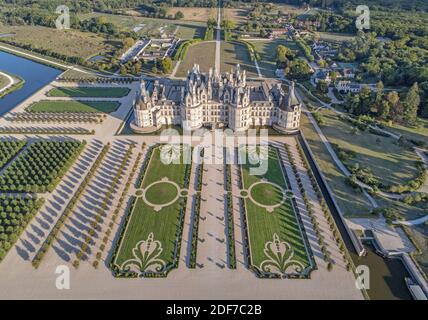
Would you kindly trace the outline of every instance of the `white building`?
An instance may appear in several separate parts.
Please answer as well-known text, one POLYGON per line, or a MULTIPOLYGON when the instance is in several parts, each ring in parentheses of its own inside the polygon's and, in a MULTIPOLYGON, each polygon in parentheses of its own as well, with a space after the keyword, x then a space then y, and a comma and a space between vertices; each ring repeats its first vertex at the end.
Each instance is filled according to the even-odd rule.
POLYGON ((291 133, 299 131, 301 106, 295 94, 294 83, 289 87, 288 93, 283 92, 280 81, 272 80, 247 81, 245 70, 241 72, 239 65, 232 72, 219 75, 210 70, 208 74, 204 74, 199 71, 199 66, 195 65, 188 75, 185 81, 165 79, 153 81, 147 84, 143 80, 134 108, 134 122, 131 126, 134 131, 143 132, 152 132, 158 130, 164 125, 178 125, 191 130, 197 129, 205 126, 222 128, 227 127, 235 131, 244 131, 253 126, 271 126, 283 133, 291 133))
POLYGON ((351 81, 347 80, 339 80, 341 81, 337 81, 335 86, 338 91, 342 93, 346 93, 350 92, 353 93, 357 93, 361 91, 361 85, 357 83, 351 83, 351 81))

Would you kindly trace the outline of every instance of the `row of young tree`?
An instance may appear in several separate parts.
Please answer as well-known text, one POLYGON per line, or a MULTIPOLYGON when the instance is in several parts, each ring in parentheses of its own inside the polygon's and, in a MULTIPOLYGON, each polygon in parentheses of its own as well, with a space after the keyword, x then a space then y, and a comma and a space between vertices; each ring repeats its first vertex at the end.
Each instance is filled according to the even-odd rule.
POLYGON ((10 161, 26 144, 26 140, 0 140, 0 169, 10 161))
POLYGON ((42 199, 33 198, 28 196, 22 197, 0 195, 0 261, 2 261, 8 251, 18 239, 28 223, 33 217, 43 203, 42 199))
POLYGON ((41 192, 50 191, 59 178, 63 176, 68 168, 70 166, 81 149, 82 143, 79 141, 36 141, 29 146, 21 155, 8 166, 3 174, 0 178, 0 190, 6 192, 24 192, 41 192))

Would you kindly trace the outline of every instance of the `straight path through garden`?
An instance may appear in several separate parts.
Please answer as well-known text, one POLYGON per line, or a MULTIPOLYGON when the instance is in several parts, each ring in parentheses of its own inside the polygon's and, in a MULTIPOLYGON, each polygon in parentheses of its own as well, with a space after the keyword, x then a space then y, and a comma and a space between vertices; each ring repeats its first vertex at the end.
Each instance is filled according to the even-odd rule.
POLYGON ((98 141, 94 140, 88 144, 83 152, 52 193, 46 194, 45 203, 42 207, 37 215, 31 222, 17 243, 15 247, 16 252, 22 259, 31 261, 39 250, 61 216, 65 208, 73 195, 81 184, 100 151, 102 147, 98 141))
POLYGON ((218 12, 217 22, 216 35, 216 44, 215 63, 215 68, 216 72, 220 72, 220 58, 221 39, 221 1, 219 1, 218 12))
MULTIPOLYGON (((126 152, 128 147, 126 143, 120 140, 117 140, 112 143, 110 148, 87 186, 80 197, 70 217, 65 223, 58 235, 57 241, 52 244, 52 249, 48 254, 58 255, 63 262, 72 262, 76 259, 76 255, 80 250, 80 246, 85 242, 85 237, 89 235, 91 225, 95 220, 98 210, 102 209, 102 204, 108 190, 111 186, 126 152)), ((106 229, 110 221, 109 217, 115 206, 116 200, 109 198, 107 205, 108 210, 103 210, 102 218, 95 232, 91 237, 91 241, 88 246, 88 249, 82 260, 87 261, 95 257, 106 229)), ((120 194, 120 190, 116 190, 116 195, 120 194)), ((119 178, 125 180, 127 176, 119 178)), ((46 259, 51 260, 47 255, 46 259)))
MULTIPOLYGON (((221 270, 227 267, 227 245, 226 226, 224 180, 224 170, 222 158, 223 150, 220 146, 219 150, 213 154, 211 164, 204 164, 202 193, 201 194, 202 198, 200 214, 198 243, 197 260, 197 267, 210 270, 221 270)), ((205 155, 211 154, 205 150, 205 155)))

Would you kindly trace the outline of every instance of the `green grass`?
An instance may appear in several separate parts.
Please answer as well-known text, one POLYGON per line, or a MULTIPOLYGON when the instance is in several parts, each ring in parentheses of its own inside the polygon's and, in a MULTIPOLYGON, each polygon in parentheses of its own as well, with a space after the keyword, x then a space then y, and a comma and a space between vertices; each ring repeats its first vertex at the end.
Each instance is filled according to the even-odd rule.
POLYGON ((258 77, 257 70, 253 61, 251 61, 250 54, 248 50, 247 46, 236 42, 227 42, 221 41, 221 60, 220 67, 222 73, 231 71, 231 69, 235 69, 237 64, 240 64, 241 70, 246 70, 248 77, 258 77))
POLYGON ((259 184, 253 187, 251 191, 251 196, 252 196, 254 200, 263 205, 271 206, 279 203, 282 201, 283 195, 282 190, 279 188, 270 184, 266 184, 262 183, 264 184, 259 184))
MULTIPOLYGON (((133 258, 132 254, 132 250, 139 241, 147 239, 150 233, 154 233, 154 239, 161 242, 163 250, 161 254, 158 258, 168 263, 173 263, 174 253, 176 245, 176 234, 179 223, 181 201, 177 200, 174 204, 163 208, 157 212, 145 203, 142 198, 139 198, 131 214, 126 231, 122 240, 120 250, 117 255, 115 263, 120 266, 127 260, 133 258)), ((165 177, 183 187, 185 175, 185 164, 174 164, 164 165, 160 159, 160 149, 156 148, 153 153, 143 181, 141 186, 144 188, 156 181, 158 181, 165 177)), ((164 203, 164 199, 157 199, 156 201, 164 203)))
POLYGON ((399 146, 393 138, 380 136, 367 132, 359 132, 355 134, 351 132, 352 126, 347 122, 340 119, 333 111, 324 109, 319 113, 323 115, 325 124, 321 129, 331 143, 336 144, 343 150, 350 151, 355 153, 355 157, 349 159, 344 163, 349 166, 359 163, 360 167, 369 168, 375 177, 385 185, 393 185, 404 184, 418 176, 418 172, 414 162, 420 160, 416 153, 406 148, 399 146))
POLYGON ((47 95, 51 97, 112 97, 117 98, 126 96, 130 90, 129 88, 121 87, 116 87, 110 88, 104 87, 58 87, 49 91, 47 95))
POLYGON ((355 190, 346 183, 346 178, 336 165, 325 146, 320 139, 317 133, 307 117, 304 113, 302 113, 301 122, 301 129, 314 155, 315 159, 321 170, 328 184, 332 190, 336 201, 344 214, 351 216, 357 216, 367 215, 371 210, 371 205, 362 193, 355 190))
POLYGON ((209 71, 209 68, 214 68, 215 64, 215 42, 203 42, 192 45, 188 47, 187 52, 184 58, 181 62, 179 67, 175 76, 178 77, 186 77, 188 70, 191 70, 194 64, 199 64, 201 72, 206 73, 209 71))
POLYGON ((111 101, 61 101, 43 100, 33 104, 27 108, 28 111, 33 112, 53 112, 90 113, 99 112, 110 113, 115 111, 119 108, 120 104, 119 102, 111 101))
POLYGON ((175 199, 177 195, 177 190, 175 186, 169 183, 160 183, 154 185, 147 190, 146 194, 146 198, 150 203, 154 204, 158 204, 160 205, 168 203, 175 199))
POLYGON ((268 77, 274 77, 276 68, 276 49, 278 45, 283 45, 288 47, 292 50, 296 52, 296 55, 300 50, 294 42, 281 39, 277 39, 270 41, 250 41, 255 47, 260 56, 260 60, 258 61, 259 67, 263 76, 268 77))
MULTIPOLYGON (((251 253, 252 264, 257 267, 267 258, 264 254, 264 249, 265 243, 272 240, 275 232, 281 240, 289 243, 294 251, 294 258, 302 263, 305 267, 309 265, 309 260, 305 249, 304 240, 300 230, 298 221, 292 205, 291 200, 287 200, 283 205, 273 210, 273 212, 269 212, 253 203, 248 197, 245 201, 251 253)), ((277 184, 286 190, 288 187, 284 179, 277 152, 275 148, 269 147, 268 168, 267 172, 262 176, 250 175, 251 164, 242 164, 243 185, 246 190, 254 183, 263 179, 277 184)), ((245 154, 242 149, 241 154, 244 158, 245 154)))
POLYGON ((387 130, 395 133, 400 135, 404 135, 406 138, 411 139, 422 141, 423 141, 428 144, 428 119, 420 118, 418 118, 418 122, 416 126, 410 127, 397 124, 391 124, 393 125, 387 127, 387 130))

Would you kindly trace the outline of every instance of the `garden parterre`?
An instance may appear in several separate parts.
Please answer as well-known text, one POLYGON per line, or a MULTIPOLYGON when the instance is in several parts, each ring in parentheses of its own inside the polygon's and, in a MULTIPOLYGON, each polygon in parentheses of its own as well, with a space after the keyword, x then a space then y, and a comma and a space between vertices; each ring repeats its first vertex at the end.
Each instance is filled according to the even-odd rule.
POLYGON ((307 249, 301 227, 291 200, 288 197, 284 198, 284 194, 288 188, 277 150, 273 147, 269 147, 266 157, 267 165, 267 172, 262 175, 256 175, 250 174, 250 168, 255 167, 249 163, 249 158, 255 148, 240 148, 240 159, 246 159, 245 164, 241 165, 243 187, 247 194, 240 193, 245 199, 245 204, 251 261, 251 265, 262 274, 278 276, 303 274, 305 269, 310 266, 307 249), (268 203, 261 202, 268 196, 272 200, 268 203), (273 199, 277 200, 274 208, 268 209, 272 204, 273 199), (260 184, 265 185, 266 188, 253 188, 260 184))
MULTIPOLYGON (((181 241, 183 217, 186 204, 187 195, 183 197, 180 191, 188 187, 190 175, 190 164, 186 165, 182 161, 178 164, 164 164, 161 160, 161 151, 159 145, 149 151, 148 165, 143 165, 144 174, 141 186, 145 192, 145 196, 137 198, 132 208, 129 219, 114 258, 112 267, 121 273, 128 274, 142 274, 146 276, 154 275, 165 276, 170 269, 176 266, 181 241), (157 190, 155 194, 147 191, 156 186, 157 190), (160 209, 155 207, 159 204, 164 204, 160 209), (165 203, 164 198, 168 198, 169 203, 165 203), (147 249, 153 250, 149 255, 147 249), (169 188, 173 185, 178 188, 169 188)), ((184 154, 182 147, 180 147, 180 157, 184 154)))
POLYGON ((100 112, 109 113, 115 112, 119 107, 121 103, 114 101, 74 101, 76 100, 65 101, 41 100, 29 106, 26 110, 30 112, 58 112, 65 113, 63 112, 78 113, 96 113, 100 112))
POLYGON ((126 96, 130 91, 130 89, 125 87, 57 87, 50 90, 47 94, 47 96, 52 97, 91 97, 102 98, 106 97, 113 98, 118 98, 126 96))

